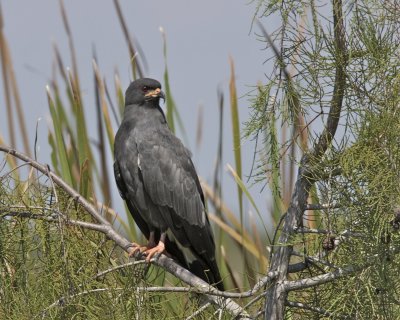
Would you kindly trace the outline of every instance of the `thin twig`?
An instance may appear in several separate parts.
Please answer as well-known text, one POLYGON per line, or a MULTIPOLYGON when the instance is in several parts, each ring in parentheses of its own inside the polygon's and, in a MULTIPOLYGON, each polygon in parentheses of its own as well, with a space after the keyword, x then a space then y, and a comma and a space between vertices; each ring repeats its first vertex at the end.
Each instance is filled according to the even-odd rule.
POLYGON ((298 308, 310 311, 326 316, 330 317, 335 316, 335 318, 340 318, 347 319, 347 317, 342 317, 327 311, 327 310, 317 307, 307 305, 302 303, 290 301, 286 301, 285 305, 294 308, 298 308))
POLYGON ((334 280, 340 278, 350 275, 359 270, 359 268, 355 268, 354 266, 350 266, 345 268, 338 268, 337 270, 324 274, 309 278, 297 280, 289 281, 284 281, 283 285, 286 291, 291 291, 300 290, 312 287, 326 283, 334 280))
MULTIPOLYGON (((17 212, 5 210, 0 210, 1 217, 15 217, 33 219, 39 220, 43 220, 48 222, 59 223, 60 215, 54 216, 48 216, 41 214, 37 214, 29 212, 25 212, 17 211, 17 212)), ((76 220, 62 218, 62 220, 65 224, 77 226, 92 230, 98 231, 103 233, 107 230, 105 226, 88 222, 76 220)))
POLYGON ((319 210, 336 209, 341 207, 339 205, 325 204, 307 204, 305 211, 306 210, 319 210))
POLYGON ((189 320, 193 319, 199 315, 201 313, 210 306, 210 303, 206 303, 202 306, 191 315, 184 320, 189 320))

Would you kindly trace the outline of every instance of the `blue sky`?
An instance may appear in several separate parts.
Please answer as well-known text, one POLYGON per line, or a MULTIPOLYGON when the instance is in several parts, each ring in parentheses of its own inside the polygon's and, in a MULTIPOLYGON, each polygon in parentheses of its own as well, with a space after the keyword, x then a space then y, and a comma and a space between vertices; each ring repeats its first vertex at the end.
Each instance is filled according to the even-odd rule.
MULTIPOLYGON (((176 0, 132 1, 120 0, 120 4, 132 36, 139 42, 148 63, 147 76, 162 80, 164 70, 163 45, 160 26, 166 31, 168 50, 168 65, 173 95, 185 124, 188 137, 188 147, 192 152, 199 175, 208 181, 212 179, 217 147, 218 110, 217 87, 221 88, 225 95, 224 152, 224 164, 233 162, 229 106, 228 82, 230 74, 229 67, 229 56, 234 58, 239 99, 240 119, 243 123, 248 117, 250 103, 245 95, 259 81, 264 81, 269 71, 264 62, 270 55, 263 49, 264 45, 256 38, 257 27, 251 28, 256 3, 228 0, 180 1, 176 0), (202 145, 197 150, 195 140, 199 105, 203 108, 204 123, 202 145)), ((62 22, 58 0, 14 0, 1 2, 4 21, 4 30, 9 43, 24 110, 27 114, 29 133, 34 136, 37 118, 43 118, 39 125, 39 152, 38 157, 41 162, 50 162, 47 135, 49 114, 45 90, 51 76, 52 64, 54 60, 52 44, 56 43, 60 50, 64 61, 68 66, 70 59, 67 37, 62 22)), ((86 114, 90 117, 94 112, 93 76, 92 69, 92 47, 95 46, 101 71, 109 87, 113 88, 114 70, 118 69, 123 87, 127 87, 131 79, 128 51, 112 0, 67 0, 65 5, 76 48, 86 114)), ((225 197, 232 208, 238 208, 235 202, 236 188, 227 173, 224 177, 225 197)), ((244 174, 249 174, 254 145, 249 141, 243 141, 244 174)), ((256 186, 252 192, 263 213, 268 208, 266 192, 261 194, 256 186)), ((0 116, 1 133, 7 138, 6 119, 0 116)), ((122 204, 113 185, 115 207, 121 210, 122 204)), ((0 114, 5 115, 4 94, 0 92, 0 114)), ((270 32, 278 22, 263 20, 264 25, 270 32)), ((94 127, 88 129, 95 135, 94 127)), ((110 154, 109 163, 111 169, 112 159, 110 154)))

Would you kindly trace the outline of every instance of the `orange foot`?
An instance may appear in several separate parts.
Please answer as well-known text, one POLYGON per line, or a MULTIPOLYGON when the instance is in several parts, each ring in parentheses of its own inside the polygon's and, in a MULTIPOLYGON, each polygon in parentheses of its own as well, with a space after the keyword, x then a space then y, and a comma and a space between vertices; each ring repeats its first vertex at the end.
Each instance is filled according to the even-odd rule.
POLYGON ((165 251, 165 246, 164 242, 160 241, 159 242, 156 247, 150 248, 149 248, 142 253, 145 255, 146 255, 146 262, 150 262, 151 258, 156 255, 157 257, 165 251))
POLYGON ((132 257, 139 258, 142 253, 149 249, 149 247, 147 246, 142 246, 136 243, 132 243, 132 248, 128 254, 129 257, 132 257))

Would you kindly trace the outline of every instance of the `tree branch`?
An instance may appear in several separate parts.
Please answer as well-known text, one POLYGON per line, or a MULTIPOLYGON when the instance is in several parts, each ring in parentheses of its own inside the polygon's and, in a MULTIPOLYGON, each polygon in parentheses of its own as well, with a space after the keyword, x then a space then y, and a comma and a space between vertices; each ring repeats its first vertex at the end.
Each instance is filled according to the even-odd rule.
POLYGON ((319 159, 325 152, 330 145, 336 132, 340 117, 342 106, 345 89, 346 80, 347 54, 345 39, 345 28, 344 26, 342 6, 342 0, 333 0, 333 23, 334 33, 335 65, 336 67, 334 85, 330 109, 326 126, 318 141, 314 147, 313 156, 319 159))
POLYGON ((291 281, 284 281, 283 284, 285 291, 292 291, 299 290, 312 287, 333 281, 333 280, 347 276, 361 269, 350 266, 346 268, 340 268, 334 271, 324 274, 320 275, 310 278, 302 279, 291 281))
MULTIPOLYGON (((60 214, 56 217, 52 216, 46 216, 42 214, 37 214, 29 212, 23 212, 19 211, 15 212, 6 210, 0 210, 1 217, 15 217, 33 219, 39 220, 43 220, 49 222, 59 223, 60 214)), ((62 216, 62 220, 65 224, 70 225, 77 226, 92 230, 98 231, 104 233, 108 230, 105 226, 84 221, 75 220, 69 219, 65 219, 65 216, 62 216)))
MULTIPOLYGON (((265 312, 264 315, 265 319, 270 319, 283 320, 285 312, 285 304, 288 290, 285 285, 289 268, 289 263, 293 248, 290 244, 290 240, 295 231, 295 229, 302 225, 303 212, 307 209, 307 200, 311 187, 315 181, 316 173, 312 169, 314 164, 318 162, 332 142, 337 129, 341 112, 346 80, 345 72, 347 63, 346 58, 345 33, 343 20, 342 5, 342 0, 333 0, 334 32, 334 41, 335 49, 334 56, 336 60, 335 79, 331 104, 326 126, 314 147, 308 154, 304 154, 300 162, 297 178, 289 207, 286 214, 281 234, 278 241, 279 246, 272 257, 271 262, 270 272, 278 272, 278 275, 266 292, 265 312)), ((281 56, 272 42, 266 31, 262 28, 264 36, 275 51, 276 59, 280 62, 281 56)), ((286 75, 288 81, 290 86, 290 76, 286 75)), ((286 66, 282 66, 284 71, 286 66)))

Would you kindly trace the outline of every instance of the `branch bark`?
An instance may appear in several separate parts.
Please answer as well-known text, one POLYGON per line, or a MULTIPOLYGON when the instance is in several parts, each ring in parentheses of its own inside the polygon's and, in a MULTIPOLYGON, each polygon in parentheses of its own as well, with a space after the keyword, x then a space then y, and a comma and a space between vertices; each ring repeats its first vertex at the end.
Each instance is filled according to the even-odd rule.
POLYGON ((310 278, 302 279, 291 281, 284 281, 283 285, 286 292, 297 290, 300 290, 320 285, 351 274, 358 270, 360 270, 352 266, 345 268, 340 268, 332 272, 320 275, 310 278))

